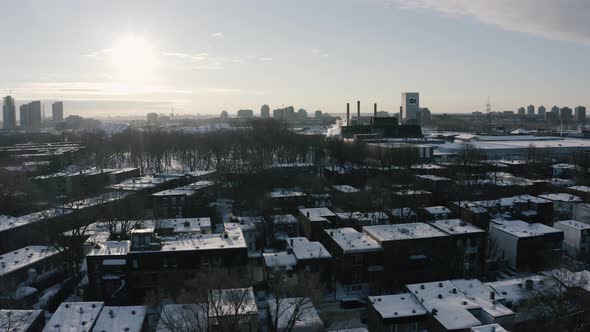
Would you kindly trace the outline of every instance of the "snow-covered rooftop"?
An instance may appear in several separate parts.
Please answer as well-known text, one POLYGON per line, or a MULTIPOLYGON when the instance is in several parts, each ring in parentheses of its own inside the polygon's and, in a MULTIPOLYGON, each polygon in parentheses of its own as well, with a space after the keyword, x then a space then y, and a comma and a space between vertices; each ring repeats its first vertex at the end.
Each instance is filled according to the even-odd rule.
POLYGON ((352 228, 337 228, 335 229, 326 229, 324 230, 342 249, 344 253, 358 253, 369 252, 382 251, 382 247, 375 240, 363 233, 361 233, 352 228))
POLYGON ((206 230, 210 231, 211 227, 211 219, 208 217, 203 217, 199 218, 189 218, 167 219, 157 219, 158 227, 159 228, 173 229, 173 233, 200 233, 205 232, 202 230, 206 230))
POLYGON ((288 245, 293 251, 293 253, 298 260, 320 259, 323 258, 331 258, 332 256, 320 242, 314 241, 310 241, 304 237, 291 237, 286 239, 288 245))
POLYGON ((59 254, 59 251, 52 247, 46 246, 32 245, 34 246, 29 246, 10 252, 0 255, 0 276, 16 271, 23 268, 59 254))
POLYGON ((302 215, 307 217, 310 221, 314 222, 315 221, 326 221, 328 216, 329 217, 335 217, 336 215, 329 209, 325 207, 321 207, 317 208, 307 208, 299 209, 299 211, 302 215))
POLYGON ((480 305, 473 300, 469 299, 465 295, 458 291, 457 287, 449 281, 434 282, 406 285, 406 287, 432 315, 446 330, 455 330, 466 329, 483 324, 469 310, 479 309, 480 305))
POLYGON ((104 306, 95 323, 93 331, 96 332, 141 332, 147 313, 147 306, 104 306))
POLYGON ((444 206, 432 206, 430 207, 425 207, 424 209, 429 213, 432 215, 448 215, 452 213, 451 210, 444 206))
POLYGON ((567 189, 569 189, 574 191, 585 192, 585 193, 590 192, 590 187, 586 186, 572 186, 567 189))
POLYGON ((363 231, 378 242, 397 240, 405 240, 423 238, 428 238, 448 236, 448 235, 430 225, 425 223, 407 223, 405 224, 377 225, 373 226, 367 226, 363 227, 363 231))
POLYGON ((448 234, 453 234, 451 235, 460 234, 468 234, 481 233, 485 233, 485 231, 475 226, 460 219, 447 219, 445 220, 439 220, 432 223, 433 226, 439 229, 448 234))
POLYGON ((458 279, 451 281, 466 297, 474 301, 489 315, 495 318, 514 314, 514 312, 500 303, 504 298, 487 285, 476 279, 458 279), (494 294, 494 299, 490 299, 492 291, 494 294))
POLYGON ((508 332, 508 331, 498 324, 489 324, 487 325, 483 325, 471 328, 471 332, 508 332))
POLYGON ((494 220, 494 223, 490 223, 490 228, 494 228, 505 232, 517 237, 521 238, 537 236, 548 234, 557 233, 562 233, 562 231, 546 225, 538 223, 529 223, 519 220, 494 220))
POLYGON ((565 193, 551 193, 549 194, 539 195, 539 197, 553 201, 566 202, 581 202, 582 200, 580 197, 573 195, 565 193))
POLYGON ((106 241, 96 246, 91 251, 87 256, 113 256, 126 255, 130 250, 130 243, 129 239, 124 241, 106 241))
POLYGON ((389 218, 385 212, 380 211, 376 212, 347 212, 337 213, 338 218, 348 221, 354 221, 365 224, 380 224, 385 222, 389 220, 389 218))
POLYGON ((162 241, 161 251, 176 251, 199 250, 206 250, 227 248, 247 248, 243 233, 240 227, 225 227, 225 233, 189 235, 181 235, 174 238, 163 238, 162 241))
POLYGON ((62 302, 43 330, 43 332, 87 332, 91 331, 100 312, 103 307, 103 302, 62 302))
POLYGON ((449 181, 452 179, 445 177, 433 175, 424 174, 422 175, 416 175, 417 178, 434 181, 449 181))
POLYGON ((146 176, 137 178, 127 179, 117 184, 112 184, 109 188, 117 190, 133 191, 137 191, 145 189, 152 189, 156 188, 160 185, 175 179, 171 177, 162 177, 146 176))
POLYGON ((369 297, 369 300, 376 311, 380 314, 383 319, 399 318, 404 317, 412 317, 425 315, 428 313, 425 307, 420 304, 412 294, 406 293, 391 295, 373 296, 369 297))
POLYGON ((590 229, 590 224, 575 220, 560 220, 562 221, 558 221, 554 224, 557 224, 572 228, 577 230, 581 230, 590 229))

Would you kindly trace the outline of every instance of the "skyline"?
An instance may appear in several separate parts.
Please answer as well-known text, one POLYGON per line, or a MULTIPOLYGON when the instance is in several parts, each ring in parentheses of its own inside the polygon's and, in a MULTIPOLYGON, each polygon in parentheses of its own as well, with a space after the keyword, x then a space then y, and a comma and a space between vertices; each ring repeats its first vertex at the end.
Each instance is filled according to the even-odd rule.
POLYGON ((10 13, 0 23, 2 38, 11 42, 3 44, 0 58, 5 66, 1 87, 5 96, 12 90, 18 106, 30 100, 65 100, 65 113, 86 116, 138 116, 149 112, 168 113, 172 106, 177 114, 219 114, 223 109, 233 114, 242 107, 258 111, 263 103, 275 108, 287 105, 332 113, 343 113, 346 103, 361 100, 364 112, 369 112, 373 102, 378 102, 381 111, 398 112, 401 92, 420 91, 421 105, 436 113, 459 113, 485 110, 486 97, 491 96, 494 110, 516 109, 525 105, 566 106, 589 105, 590 101, 585 89, 590 70, 585 61, 590 55, 590 23, 583 19, 590 13, 590 4, 571 0, 566 8, 551 0, 523 0, 516 5, 508 1, 357 0, 312 2, 222 1, 214 3, 175 1, 166 4, 154 1, 83 3, 61 0, 48 4, 37 0, 7 4, 5 12, 10 13))

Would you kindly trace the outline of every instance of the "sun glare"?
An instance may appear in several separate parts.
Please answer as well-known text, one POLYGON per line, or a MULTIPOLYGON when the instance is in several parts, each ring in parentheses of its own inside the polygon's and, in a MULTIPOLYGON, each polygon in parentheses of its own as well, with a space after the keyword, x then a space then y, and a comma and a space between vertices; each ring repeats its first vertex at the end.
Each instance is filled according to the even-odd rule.
POLYGON ((150 77, 156 63, 156 54, 154 46, 148 40, 143 37, 134 35, 128 35, 117 40, 111 51, 111 58, 112 64, 115 70, 115 75, 122 79, 129 80, 144 80, 150 77))

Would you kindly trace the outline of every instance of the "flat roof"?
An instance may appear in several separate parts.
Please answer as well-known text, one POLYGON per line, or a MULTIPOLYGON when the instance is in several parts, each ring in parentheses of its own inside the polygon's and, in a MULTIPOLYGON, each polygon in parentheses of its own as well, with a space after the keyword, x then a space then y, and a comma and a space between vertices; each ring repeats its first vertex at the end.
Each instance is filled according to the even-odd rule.
POLYGON ((554 228, 543 224, 537 223, 529 223, 519 220, 496 220, 490 224, 490 228, 498 229, 505 232, 517 237, 522 238, 538 236, 549 234, 558 233, 563 233, 563 231, 554 228))
POLYGON ((485 231, 475 226, 460 219, 447 219, 445 220, 438 220, 432 223, 431 224, 435 227, 448 234, 456 235, 457 234, 466 234, 485 233, 485 231))
POLYGON ((580 197, 573 195, 565 193, 553 193, 549 194, 539 195, 539 197, 547 199, 552 201, 569 202, 581 202, 582 200, 580 197))
POLYGON ((447 177, 438 176, 434 175, 423 174, 421 175, 416 175, 417 178, 429 180, 436 181, 451 181, 451 179, 447 177))
POLYGON ((305 208, 299 209, 299 211, 302 215, 307 217, 310 221, 327 221, 326 217, 335 217, 336 215, 329 209, 325 207, 319 207, 317 208, 305 208))
POLYGON ((412 294, 406 293, 401 294, 374 296, 370 296, 369 301, 382 318, 385 319, 420 316, 428 314, 428 312, 425 307, 420 304, 412 294))
POLYGON ((362 227, 364 232, 379 242, 399 240, 406 240, 424 238, 444 237, 446 234, 438 229, 426 223, 407 223, 403 224, 379 225, 362 227))
POLYGON ((554 223, 557 224, 562 225, 568 227, 578 230, 590 229, 590 224, 575 220, 561 220, 554 223))
POLYGON ((429 207, 425 207, 424 209, 431 214, 435 215, 442 214, 451 214, 452 212, 451 210, 444 206, 433 206, 429 207))
POLYGON ((43 330, 43 332, 64 332, 69 331, 73 332, 82 331, 91 331, 100 312, 103 307, 103 302, 62 302, 49 321, 43 330))
POLYGON ((590 192, 590 187, 586 186, 572 186, 568 188, 568 189, 576 191, 585 192, 590 192))
POLYGON ((113 256, 126 255, 130 250, 130 243, 129 239, 124 241, 106 241, 102 243, 95 246, 87 256, 113 256))
POLYGON ((348 227, 344 228, 326 229, 323 231, 332 238, 342 249, 344 253, 355 253, 374 252, 381 251, 384 249, 375 240, 363 233, 357 231, 353 228, 348 227))
POLYGON ((281 188, 277 188, 270 192, 266 193, 266 196, 270 198, 282 198, 299 197, 303 197, 307 195, 303 192, 296 190, 287 189, 281 188))
POLYGON ((284 214, 282 215, 272 215, 271 218, 272 222, 276 225, 285 224, 296 224, 298 219, 294 216, 290 214, 284 214))
POLYGON ((201 250, 224 249, 247 248, 246 242, 244 238, 243 233, 240 227, 230 228, 226 227, 225 233, 206 234, 190 235, 178 236, 174 238, 162 238, 162 245, 160 251, 182 251, 201 250))
POLYGON ((159 229, 165 228, 169 229, 172 228, 174 233, 195 232, 201 232, 203 228, 211 228, 211 219, 208 217, 201 217, 199 218, 188 218, 166 219, 161 219, 155 220, 157 223, 159 229))
POLYGON ((187 185, 171 189, 169 189, 154 193, 152 196, 179 196, 183 195, 188 196, 192 195, 205 188, 212 187, 215 183, 212 181, 202 180, 187 185))
POLYGON ((298 260, 322 259, 327 258, 332 258, 332 256, 324 246, 320 242, 314 241, 310 241, 304 237, 286 237, 287 244, 293 251, 293 253, 298 260))
POLYGON ((98 332, 141 332, 147 313, 147 306, 104 306, 100 314, 96 320, 93 331, 98 332))
POLYGON ((500 325, 495 323, 493 324, 483 325, 471 328, 471 332, 509 332, 500 325))
POLYGON ((451 281, 466 297, 475 301, 488 314, 493 317, 500 317, 514 314, 514 312, 503 305, 500 302, 504 299, 502 295, 498 293, 489 286, 476 279, 457 279, 451 281), (495 297, 493 301, 490 296, 490 295, 493 291, 495 297))
POLYGON ((468 310, 480 309, 482 307, 473 300, 468 298, 458 290, 454 284, 447 280, 447 281, 432 282, 406 285, 406 287, 420 302, 429 312, 436 312, 431 316, 438 321, 442 326, 448 330, 453 330, 466 329, 483 324, 468 310))
POLYGON ((373 212, 361 212, 355 211, 357 212, 346 212, 336 213, 339 219, 350 221, 355 221, 364 223, 379 224, 390 219, 384 211, 373 212))
POLYGON ((59 254, 59 250, 48 246, 33 245, 0 255, 0 276, 22 269, 48 258, 59 254))

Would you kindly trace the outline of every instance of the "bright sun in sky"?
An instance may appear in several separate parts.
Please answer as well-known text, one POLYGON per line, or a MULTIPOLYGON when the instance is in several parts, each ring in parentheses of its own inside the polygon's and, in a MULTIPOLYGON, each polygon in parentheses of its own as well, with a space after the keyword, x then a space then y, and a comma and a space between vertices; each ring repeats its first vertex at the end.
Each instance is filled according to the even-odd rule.
POLYGON ((154 45, 144 37, 135 35, 128 35, 118 39, 111 51, 111 61, 115 71, 114 75, 123 80, 138 81, 144 80, 150 77, 157 61, 156 53, 154 45))

